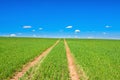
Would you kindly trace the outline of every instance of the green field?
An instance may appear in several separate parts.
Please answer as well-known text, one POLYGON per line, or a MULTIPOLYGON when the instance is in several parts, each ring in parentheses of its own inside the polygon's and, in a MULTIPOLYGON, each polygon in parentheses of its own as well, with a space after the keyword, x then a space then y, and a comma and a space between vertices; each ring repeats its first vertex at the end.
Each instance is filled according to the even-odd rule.
POLYGON ((27 72, 24 77, 19 80, 68 80, 70 79, 69 76, 67 61, 65 48, 64 45, 63 41, 62 39, 59 43, 48 55, 42 62, 41 65, 39 62, 38 65, 34 67, 27 72), (31 76, 31 79, 29 79, 29 76, 31 76))
POLYGON ((120 78, 120 40, 78 40, 80 39, 73 40, 68 39, 67 41, 76 61, 77 65, 83 69, 88 77, 89 77, 89 80, 119 80, 120 78))
POLYGON ((45 39, 29 38, 0 38, 0 80, 3 80, 8 78, 12 76, 13 76, 13 75, 16 71, 20 71, 22 67, 22 65, 32 60, 37 56, 41 54, 41 53, 49 47, 53 45, 56 41, 56 39, 45 39))
MULTIPOLYGON (((87 77, 88 77, 88 80, 119 80, 120 78, 120 40, 110 40, 90 39, 66 39, 72 53, 74 59, 77 66, 78 72, 78 74, 81 70, 82 69, 87 77)), ((31 61, 40 54, 55 43, 58 39, 51 39, 45 38, 47 39, 39 38, 7 38, 1 37, 0 40, 0 80, 8 80, 14 75, 16 71, 20 71, 23 65, 31 61)), ((59 43, 53 48, 47 56, 37 63, 34 67, 30 68, 26 73, 20 80, 70 80, 69 72, 68 67, 68 63, 66 55, 65 46, 62 38, 59 43)), ((84 80, 84 76, 80 78, 82 79, 80 80, 84 80)), ((80 76, 82 75, 80 74, 79 74, 80 76)))

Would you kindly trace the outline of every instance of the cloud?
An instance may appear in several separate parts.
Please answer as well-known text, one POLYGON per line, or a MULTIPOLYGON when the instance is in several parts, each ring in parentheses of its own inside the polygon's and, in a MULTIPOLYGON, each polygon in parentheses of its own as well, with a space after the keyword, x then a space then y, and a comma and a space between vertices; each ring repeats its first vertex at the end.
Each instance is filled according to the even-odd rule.
POLYGON ((73 27, 71 26, 67 26, 68 27, 65 27, 69 29, 73 27))
POLYGON ((109 25, 105 26, 106 28, 110 28, 112 26, 107 26, 109 25))
POLYGON ((44 28, 39 28, 39 30, 42 30, 44 28))
POLYGON ((23 26, 23 28, 27 29, 28 28, 32 28, 32 26, 23 26))
POLYGON ((35 29, 31 30, 34 32, 35 32, 35 29))
POLYGON ((10 37, 16 37, 16 34, 10 34, 10 37))
POLYGON ((79 30, 75 30, 75 33, 79 33, 81 31, 79 30))

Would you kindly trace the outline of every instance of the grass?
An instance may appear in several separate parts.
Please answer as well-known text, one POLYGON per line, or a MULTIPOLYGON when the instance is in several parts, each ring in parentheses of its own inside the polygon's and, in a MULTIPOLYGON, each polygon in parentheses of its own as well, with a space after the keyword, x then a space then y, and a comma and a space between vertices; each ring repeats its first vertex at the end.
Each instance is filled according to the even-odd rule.
POLYGON ((39 64, 29 70, 20 80, 67 80, 71 79, 69 77, 68 66, 67 62, 66 53, 63 41, 62 39, 57 46, 56 44, 56 48, 55 46, 53 49, 46 57, 42 62, 38 63, 39 64))
POLYGON ((29 38, 2 38, 1 36, 0 41, 0 80, 7 80, 12 76, 13 76, 15 72, 21 70, 22 66, 33 59, 34 58, 39 55, 45 50, 56 42, 56 39, 45 39, 29 38))
MULTIPOLYGON (((120 78, 120 40, 97 40, 80 39, 67 39, 67 42, 78 67, 78 73, 79 71, 79 70, 83 69, 85 74, 88 76, 89 80, 119 80, 120 78)), ((39 55, 45 50, 54 44, 57 40, 58 39, 51 39, 31 38, 8 38, 0 37, 0 80, 8 80, 14 75, 16 71, 20 71, 23 65, 32 60, 39 55)), ((58 45, 56 45, 50 53, 41 61, 33 67, 28 71, 26 73, 20 80, 70 80, 67 60, 65 48, 63 41, 64 40, 61 40, 58 45)), ((85 78, 81 79, 84 80, 84 79, 85 78)))
POLYGON ((73 53, 74 57, 76 61, 76 64, 83 69, 89 78, 89 80, 119 80, 120 78, 120 40, 83 40, 75 39, 71 40, 73 39, 68 39, 67 41, 72 53, 73 53))

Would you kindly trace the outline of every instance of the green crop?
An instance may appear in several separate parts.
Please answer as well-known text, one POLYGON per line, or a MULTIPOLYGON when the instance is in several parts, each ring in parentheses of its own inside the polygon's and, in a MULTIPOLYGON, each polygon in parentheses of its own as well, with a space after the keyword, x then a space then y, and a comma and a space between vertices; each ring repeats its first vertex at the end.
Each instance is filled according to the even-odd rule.
POLYGON ((23 65, 32 60, 37 56, 39 55, 45 50, 56 42, 56 39, 45 39, 29 38, 0 38, 0 80, 6 80, 10 78, 12 76, 13 76, 16 71, 20 71, 23 65))
POLYGON ((68 39, 67 41, 71 50, 72 54, 73 54, 76 61, 76 64, 80 66, 78 67, 81 68, 85 71, 86 74, 89 78, 89 80, 119 80, 120 78, 120 40, 85 40, 75 39, 71 40, 73 39, 68 39))
MULTIPOLYGON (((88 79, 91 80, 119 80, 120 78, 120 40, 97 40, 81 39, 67 39, 67 42, 69 46, 76 64, 78 66, 77 67, 79 73, 81 70, 85 71, 80 73, 85 73, 86 77, 90 78, 88 79)), ((23 65, 31 61, 36 57, 38 56, 44 51, 51 46, 58 40, 56 39, 51 39, 31 38, 0 38, 0 80, 8 80, 14 75, 16 71, 20 71, 23 65)), ((51 51, 49 54, 42 59, 35 65, 26 72, 24 76, 19 79, 21 80, 70 80, 70 79, 67 60, 65 48, 63 41, 62 39, 51 51)), ((85 79, 84 77, 83 79, 81 74, 79 74, 81 79, 83 80, 85 79)))
POLYGON ((39 63, 34 67, 29 70, 20 80, 67 80, 71 79, 69 77, 68 65, 67 62, 66 53, 63 41, 64 40, 60 41, 58 45, 55 46, 52 50, 46 57, 43 61, 39 63))

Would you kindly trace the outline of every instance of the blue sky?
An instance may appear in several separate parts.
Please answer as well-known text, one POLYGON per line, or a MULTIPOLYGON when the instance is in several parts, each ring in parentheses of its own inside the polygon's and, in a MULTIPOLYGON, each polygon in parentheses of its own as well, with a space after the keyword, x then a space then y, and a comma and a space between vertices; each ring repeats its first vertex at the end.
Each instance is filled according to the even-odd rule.
POLYGON ((0 36, 20 36, 39 37, 71 37, 76 38, 74 37, 87 38, 119 38, 120 40, 120 1, 118 0, 0 0, 0 36))

